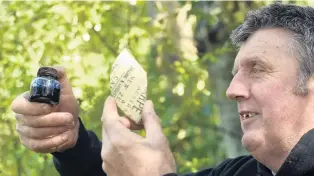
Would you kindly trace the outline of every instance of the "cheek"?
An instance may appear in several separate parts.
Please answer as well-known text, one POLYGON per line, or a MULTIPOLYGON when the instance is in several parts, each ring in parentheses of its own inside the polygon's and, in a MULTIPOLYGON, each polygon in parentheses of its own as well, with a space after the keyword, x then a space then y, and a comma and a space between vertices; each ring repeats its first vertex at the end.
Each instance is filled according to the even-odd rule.
POLYGON ((278 81, 278 83, 268 84, 260 84, 256 90, 254 96, 259 107, 263 115, 264 120, 276 121, 279 120, 284 120, 292 109, 290 108, 296 107, 293 105, 297 102, 295 101, 294 100, 295 96, 293 94, 291 88, 285 87, 283 83, 278 81))
POLYGON ((293 87, 291 83, 285 83, 278 81, 271 84, 266 84, 260 85, 260 91, 255 93, 255 97, 258 105, 259 106, 263 116, 263 120, 266 126, 276 128, 277 131, 284 130, 282 127, 286 126, 290 126, 294 124, 297 120, 296 116, 299 116, 303 108, 300 108, 300 104, 303 104, 302 98, 297 96, 293 92, 293 87), (291 85, 289 86, 283 86, 285 85, 291 85))

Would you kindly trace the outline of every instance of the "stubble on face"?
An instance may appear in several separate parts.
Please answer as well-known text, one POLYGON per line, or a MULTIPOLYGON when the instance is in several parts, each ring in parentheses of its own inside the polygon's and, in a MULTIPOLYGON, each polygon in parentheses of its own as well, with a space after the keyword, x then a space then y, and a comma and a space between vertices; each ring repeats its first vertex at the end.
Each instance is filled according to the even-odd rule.
MULTIPOLYGON (((283 161, 290 151, 307 129, 305 122, 307 122, 305 116, 306 109, 309 105, 309 97, 295 94, 295 89, 299 65, 298 61, 291 55, 287 48, 287 44, 291 39, 291 32, 281 29, 275 29, 265 29, 258 31, 250 37, 247 41, 241 48, 236 58, 234 72, 235 76, 232 84, 240 84, 250 93, 248 98, 237 99, 238 107, 248 107, 253 106, 255 110, 259 110, 260 116, 256 116, 249 125, 244 126, 245 121, 241 121, 242 127, 244 134, 242 140, 243 146, 257 158, 263 161, 276 156, 278 163, 283 161), (254 64, 247 64, 247 58, 252 58, 257 56, 264 62, 254 62, 254 64)), ((233 88, 237 86, 233 85, 233 88)))

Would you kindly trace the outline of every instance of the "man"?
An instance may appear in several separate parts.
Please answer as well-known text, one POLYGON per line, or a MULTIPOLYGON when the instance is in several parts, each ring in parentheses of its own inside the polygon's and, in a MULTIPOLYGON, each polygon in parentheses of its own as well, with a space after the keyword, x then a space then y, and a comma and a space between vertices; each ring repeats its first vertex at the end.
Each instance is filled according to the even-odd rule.
MULTIPOLYGON (((274 4, 259 10, 250 12, 243 24, 233 31, 231 38, 234 44, 240 46, 234 65, 233 78, 227 91, 227 96, 238 103, 238 111, 243 132, 242 142, 245 149, 250 152, 251 156, 242 156, 224 161, 215 168, 211 168, 189 175, 202 176, 268 176, 272 175, 285 176, 314 176, 314 79, 313 75, 314 67, 314 9, 309 7, 300 7, 293 5, 274 4)), ((58 68, 62 88, 60 104, 55 108, 42 104, 27 102, 28 93, 18 97, 12 102, 12 109, 16 113, 17 127, 22 143, 27 147, 36 152, 53 153, 55 166, 61 175, 89 175, 98 176, 107 174, 111 176, 147 176, 176 175, 176 166, 166 138, 163 134, 158 118, 154 111, 152 101, 145 102, 143 113, 143 126, 146 132, 146 138, 142 137, 129 130, 141 128, 133 124, 125 117, 119 117, 115 101, 109 96, 105 103, 102 118, 103 125, 102 144, 93 132, 87 132, 79 117, 77 105, 69 82, 63 69, 58 68)))

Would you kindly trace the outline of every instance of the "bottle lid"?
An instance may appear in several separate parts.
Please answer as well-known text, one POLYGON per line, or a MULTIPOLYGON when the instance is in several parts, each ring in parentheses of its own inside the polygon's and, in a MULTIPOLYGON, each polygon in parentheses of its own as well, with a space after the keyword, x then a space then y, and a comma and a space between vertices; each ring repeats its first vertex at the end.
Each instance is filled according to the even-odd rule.
POLYGON ((43 76, 50 76, 56 79, 56 80, 58 79, 58 75, 57 70, 51 67, 42 67, 38 69, 37 75, 38 77, 43 76))

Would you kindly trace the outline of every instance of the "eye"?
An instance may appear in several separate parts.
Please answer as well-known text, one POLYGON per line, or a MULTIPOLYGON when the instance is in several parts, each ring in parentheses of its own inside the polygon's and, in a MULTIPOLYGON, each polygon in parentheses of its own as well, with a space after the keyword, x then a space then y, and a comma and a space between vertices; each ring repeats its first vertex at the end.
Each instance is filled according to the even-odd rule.
POLYGON ((253 66, 252 71, 253 73, 257 73, 262 72, 265 70, 262 66, 258 65, 254 65, 256 66, 253 66))
POLYGON ((257 73, 261 71, 260 69, 256 68, 252 68, 252 73, 257 73))

